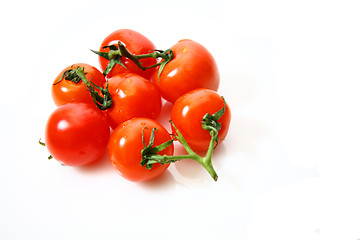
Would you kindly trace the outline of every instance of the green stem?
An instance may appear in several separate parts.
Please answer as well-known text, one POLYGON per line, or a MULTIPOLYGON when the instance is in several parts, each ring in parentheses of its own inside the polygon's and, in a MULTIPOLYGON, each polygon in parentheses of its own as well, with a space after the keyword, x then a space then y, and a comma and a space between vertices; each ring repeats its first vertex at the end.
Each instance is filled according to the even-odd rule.
POLYGON ((197 155, 191 148, 188 144, 187 142, 181 133, 176 127, 172 120, 169 120, 170 124, 174 127, 176 133, 175 137, 182 145, 185 149, 189 155, 197 155))
POLYGON ((177 156, 169 155, 153 155, 148 157, 148 164, 151 163, 156 163, 167 164, 175 162, 180 160, 187 159, 193 159, 191 160, 199 161, 198 155, 193 155, 187 154, 189 155, 175 155, 177 156))
POLYGON ((82 81, 87 87, 93 100, 97 107, 101 110, 105 110, 111 107, 112 103, 112 99, 107 87, 105 88, 98 86, 88 80, 87 79, 82 69, 78 67, 76 70, 77 77, 78 75, 82 81), (103 96, 100 95, 95 89, 95 88, 99 89, 101 93, 103 96))
POLYGON ((139 58, 135 55, 131 54, 126 48, 124 44, 122 44, 119 40, 118 44, 119 50, 118 48, 118 53, 119 55, 127 58, 134 62, 140 69, 144 71, 146 68, 139 62, 139 58))
POLYGON ((204 158, 203 156, 203 160, 205 164, 203 165, 210 174, 214 179, 216 181, 218 177, 213 167, 211 159, 212 157, 213 151, 215 148, 215 144, 217 140, 218 134, 218 132, 216 131, 210 131, 211 139, 209 146, 209 147, 205 156, 204 158))
POLYGON ((110 51, 108 52, 100 52, 92 50, 91 51, 106 59, 110 61, 108 65, 104 71, 104 75, 107 75, 116 64, 120 65, 125 68, 126 68, 122 62, 120 58, 125 57, 135 63, 137 67, 144 71, 148 69, 160 66, 158 75, 159 77, 165 65, 173 59, 174 55, 171 49, 165 50, 166 51, 158 50, 154 50, 147 54, 142 54, 138 55, 132 54, 128 51, 124 44, 120 40, 116 45, 112 45, 103 47, 104 49, 109 47, 110 51), (164 60, 150 66, 143 66, 140 60, 145 58, 151 58, 156 59, 160 58, 164 60))
POLYGON ((223 115, 225 112, 226 101, 223 97, 224 106, 220 110, 213 114, 205 114, 201 123, 202 128, 210 133, 211 138, 206 155, 202 157, 193 151, 181 133, 176 127, 174 123, 170 119, 170 122, 175 131, 174 137, 175 138, 158 146, 153 147, 154 141, 154 137, 155 129, 153 129, 150 138, 148 146, 145 146, 144 133, 143 136, 143 142, 144 148, 141 152, 142 158, 140 164, 148 169, 151 169, 154 163, 167 164, 175 162, 184 159, 190 159, 194 160, 203 166, 215 181, 219 178, 216 172, 213 167, 211 159, 214 150, 219 140, 218 136, 218 132, 221 128, 221 124, 218 121, 223 115), (187 155, 172 156, 164 155, 159 155, 158 153, 166 148, 171 145, 174 139, 178 140, 182 145, 186 151, 187 155))
MULTIPOLYGON (((154 50, 153 52, 147 54, 137 55, 132 55, 134 58, 138 60, 146 58, 155 58, 153 59, 161 58, 165 61, 168 62, 173 58, 173 54, 171 49, 169 49, 165 51, 158 50, 154 50)), ((160 63, 157 63, 148 67, 144 67, 144 68, 149 69, 157 66, 163 64, 163 62, 158 62, 160 63)))
POLYGON ((96 85, 88 80, 85 75, 86 74, 84 71, 84 67, 76 67, 72 66, 71 69, 65 71, 57 82, 52 85, 54 85, 58 84, 60 82, 64 79, 68 81, 71 81, 77 84, 82 81, 86 86, 89 91, 92 98, 97 107, 101 110, 104 110, 111 107, 112 103, 111 95, 106 87, 105 89, 101 87, 96 85), (95 89, 98 89, 102 95, 100 95, 98 91, 95 89))
POLYGON ((93 88, 93 87, 89 81, 87 79, 82 69, 81 68, 77 68, 76 71, 77 76, 79 76, 82 81, 88 88, 88 89, 93 88))
POLYGON ((141 59, 148 58, 154 58, 152 59, 162 58, 165 62, 169 62, 173 57, 173 53, 171 49, 169 49, 165 51, 159 50, 155 50, 150 53, 146 54, 142 54, 138 55, 132 54, 128 51, 124 44, 119 41, 118 44, 118 50, 113 50, 110 55, 109 53, 110 58, 115 58, 118 56, 122 56, 127 58, 134 62, 140 69, 144 71, 144 70, 152 68, 157 66, 163 64, 163 62, 160 62, 155 64, 151 66, 146 67, 141 64, 139 60, 141 59))
POLYGON ((217 131, 212 131, 210 132, 211 136, 211 138, 208 149, 206 155, 202 157, 195 153, 188 144, 185 139, 180 132, 176 127, 172 121, 170 121, 176 132, 176 134, 175 138, 182 144, 186 151, 187 151, 188 155, 185 156, 184 159, 192 159, 196 161, 202 165, 208 172, 215 181, 217 181, 218 177, 213 167, 211 159, 215 144, 217 137, 217 131))
POLYGON ((197 154, 192 150, 185 139, 180 132, 176 127, 170 119, 170 122, 174 128, 176 132, 175 138, 182 144, 188 154, 186 155, 178 155, 172 156, 155 154, 143 155, 143 160, 145 157, 146 161, 142 161, 142 165, 147 165, 153 166, 151 165, 155 163, 166 164, 173 163, 180 160, 186 159, 190 159, 194 160, 203 166, 215 181, 217 182, 218 176, 214 169, 211 161, 212 153, 213 152, 217 136, 217 132, 211 133, 212 138, 211 139, 207 153, 204 157, 197 154))

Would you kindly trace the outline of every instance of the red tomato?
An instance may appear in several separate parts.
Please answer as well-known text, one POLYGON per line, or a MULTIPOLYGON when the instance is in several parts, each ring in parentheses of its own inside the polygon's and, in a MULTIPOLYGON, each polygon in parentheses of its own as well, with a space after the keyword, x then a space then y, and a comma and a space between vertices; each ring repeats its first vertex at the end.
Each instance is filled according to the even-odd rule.
MULTIPOLYGON (((118 41, 122 42, 130 53, 136 55, 147 54, 155 49, 155 45, 147 38, 143 35, 133 30, 127 29, 122 29, 115 31, 106 37, 103 41, 100 47, 100 52, 109 52, 109 48, 103 49, 104 46, 117 45, 118 41)), ((132 72, 144 77, 149 80, 155 70, 154 68, 143 71, 134 63, 127 58, 123 57, 121 61, 127 69, 117 64, 114 67, 109 73, 106 77, 111 77, 116 75, 120 73, 125 73, 132 72)), ((147 58, 139 60, 145 68, 156 64, 157 60, 152 58, 147 58)), ((99 56, 99 60, 102 71, 104 71, 109 62, 109 60, 99 56)))
MULTIPOLYGON (((171 118, 174 124, 194 151, 198 151, 207 150, 211 138, 209 132, 203 129, 201 121, 206 113, 213 114, 223 108, 224 103, 220 95, 215 91, 207 89, 197 89, 187 93, 179 98, 178 99, 173 106, 171 113, 171 118)), ((218 133, 219 143, 226 137, 229 127, 231 116, 229 105, 226 104, 224 115, 218 120, 221 124, 221 128, 218 133)))
POLYGON ((121 123, 134 117, 156 118, 160 113, 162 105, 159 91, 151 82, 136 74, 132 73, 123 73, 113 77, 108 80, 109 85, 108 89, 112 97, 113 102, 111 107, 105 111, 108 118, 111 126, 114 130, 121 123))
MULTIPOLYGON (((154 147, 171 140, 170 134, 166 130, 164 127, 157 122, 153 120, 145 118, 134 118, 125 122, 115 129, 110 138, 108 148, 110 162, 120 175, 131 181, 144 181, 153 179, 163 174, 170 164, 166 164, 162 165, 156 162, 150 170, 140 164, 142 158, 141 151, 144 148, 142 140, 142 132, 143 130, 146 147, 148 145, 152 129, 156 127, 154 142, 154 147)), ((172 155, 174 150, 172 143, 171 145, 157 154, 162 155, 172 155)))
POLYGON ((99 70, 92 66, 84 63, 80 63, 69 66, 59 73, 59 74, 55 79, 52 86, 52 96, 54 101, 57 106, 63 105, 67 103, 88 103, 93 104, 93 100, 85 84, 78 78, 78 83, 69 80, 65 80, 65 75, 59 83, 59 81, 66 70, 67 71, 73 69, 75 70, 78 67, 83 67, 86 78, 92 82, 99 86, 105 85, 106 81, 105 77, 99 70))
POLYGON ((47 123, 45 137, 46 145, 51 155, 58 161, 65 165, 72 166, 81 166, 86 165, 99 159, 103 156, 106 151, 107 145, 110 135, 110 129, 105 116, 95 105, 93 105, 82 103, 70 103, 58 107, 50 116, 47 123))
POLYGON ((172 47, 171 48, 174 54, 174 58, 170 62, 166 64, 158 79, 158 69, 153 75, 152 80, 156 86, 157 85, 160 90, 162 97, 168 101, 174 103, 175 100, 187 92, 199 88, 208 88, 217 91, 219 84, 219 79, 220 79, 217 65, 213 57, 205 47, 195 41, 189 40, 181 40, 172 47))

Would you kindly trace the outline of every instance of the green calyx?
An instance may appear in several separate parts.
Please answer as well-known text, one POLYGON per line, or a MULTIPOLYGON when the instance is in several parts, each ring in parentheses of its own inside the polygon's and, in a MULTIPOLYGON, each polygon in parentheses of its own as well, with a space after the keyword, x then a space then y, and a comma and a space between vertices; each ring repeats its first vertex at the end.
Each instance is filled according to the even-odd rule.
POLYGON ((109 52, 101 52, 93 50, 90 50, 101 57, 105 58, 105 59, 109 60, 109 62, 103 73, 105 76, 109 73, 116 64, 120 65, 126 69, 126 68, 122 62, 121 61, 121 57, 122 57, 121 53, 119 49, 116 45, 109 45, 111 46, 106 46, 102 48, 104 49, 108 48, 109 50, 109 52))
POLYGON ((82 80, 87 87, 93 100, 97 107, 101 110, 105 110, 111 107, 113 102, 112 101, 111 95, 109 91, 108 90, 108 83, 105 88, 97 85, 90 81, 86 78, 82 68, 78 67, 76 71, 77 76, 82 80), (99 93, 96 89, 100 90, 101 96, 99 93))
POLYGON ((86 85, 88 91, 89 91, 92 98, 97 107, 101 110, 105 110, 111 107, 112 103, 112 100, 111 95, 108 90, 108 84, 105 89, 101 86, 99 86, 92 82, 87 79, 85 75, 86 74, 84 71, 84 67, 80 67, 74 68, 73 67, 70 69, 65 71, 57 82, 52 85, 54 85, 58 84, 63 79, 71 81, 77 84, 81 81, 86 85), (100 91, 101 95, 99 93, 100 91))
MULTIPOLYGON (((173 143, 174 139, 168 141, 163 143, 163 144, 153 147, 155 135, 156 128, 153 128, 151 132, 151 135, 149 140, 149 144, 146 146, 143 130, 142 133, 142 138, 144 149, 141 151, 142 159, 140 163, 141 165, 147 167, 145 168, 150 169, 152 168, 154 163, 158 162, 158 161, 151 159, 151 156, 155 155, 168 147, 173 143)), ((165 163, 160 163, 163 164, 165 163)))
MULTIPOLYGON (((74 82, 76 84, 80 82, 81 80, 81 79, 78 75, 76 71, 78 70, 74 68, 73 67, 72 65, 71 69, 66 70, 61 76, 59 80, 55 83, 52 85, 55 85, 61 82, 63 78, 66 80, 74 82)), ((84 67, 77 67, 79 68, 86 74, 84 71, 84 67)))
POLYGON ((211 115, 206 113, 202 122, 202 126, 204 130, 208 130, 211 137, 209 144, 208 149, 205 156, 201 156, 194 152, 188 144, 183 136, 172 121, 170 119, 170 122, 175 130, 174 139, 154 147, 155 129, 153 129, 151 134, 148 146, 145 145, 144 134, 143 135, 143 142, 144 148, 141 152, 142 158, 140 164, 148 169, 152 168, 154 163, 167 164, 175 162, 184 159, 190 159, 194 160, 203 166, 214 180, 217 182, 218 176, 213 167, 211 159, 212 157, 213 151, 218 143, 218 132, 221 128, 221 124, 217 121, 224 115, 226 103, 223 97, 224 107, 217 112, 211 115), (186 155, 171 156, 165 155, 159 155, 158 153, 166 148, 172 144, 175 139, 179 141, 185 149, 187 153, 186 155))
MULTIPOLYGON (((203 118, 202 124, 202 128, 205 130, 209 131, 211 135, 211 131, 216 132, 216 136, 221 127, 221 123, 218 120, 222 117, 225 112, 226 102, 223 96, 222 98, 224 105, 220 110, 215 113, 211 115, 208 113, 205 114, 203 118)), ((216 146, 215 147, 217 146, 219 139, 217 135, 215 141, 216 142, 216 146)))
POLYGON ((171 49, 165 50, 166 51, 158 50, 154 50, 147 54, 136 55, 130 53, 122 42, 118 41, 119 42, 115 45, 104 46, 103 49, 109 49, 109 52, 103 52, 92 50, 91 51, 103 58, 109 60, 109 62, 103 73, 106 76, 113 68, 116 64, 120 65, 126 69, 126 66, 121 62, 123 56, 127 58, 136 64, 138 68, 144 71, 147 69, 153 68, 159 66, 159 72, 158 77, 159 77, 165 66, 168 63, 173 59, 174 55, 171 49), (161 61, 153 65, 147 67, 143 66, 140 60, 146 58, 155 58, 153 59, 161 58, 161 61))

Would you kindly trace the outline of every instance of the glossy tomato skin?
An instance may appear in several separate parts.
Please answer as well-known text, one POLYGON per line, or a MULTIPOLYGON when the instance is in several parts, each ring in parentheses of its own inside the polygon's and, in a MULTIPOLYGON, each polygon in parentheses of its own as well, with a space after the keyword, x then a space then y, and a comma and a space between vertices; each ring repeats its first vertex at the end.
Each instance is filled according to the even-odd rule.
POLYGON ((46 146, 53 157, 58 161, 67 166, 83 166, 93 162, 101 158, 106 151, 107 145, 110 135, 110 128, 106 118, 102 112, 93 105, 82 103, 68 103, 57 108, 50 116, 47 122, 45 136, 46 146))
POLYGON ((73 82, 69 80, 65 80, 63 77, 59 83, 59 80, 65 71, 72 69, 76 69, 78 67, 83 67, 84 69, 85 77, 92 82, 99 86, 105 85, 106 80, 103 74, 96 68, 88 64, 82 63, 78 63, 67 67, 61 71, 58 75, 54 80, 52 87, 52 97, 56 105, 59 106, 63 105, 67 103, 86 103, 93 104, 93 100, 85 84, 81 80, 77 83, 73 82))
MULTIPOLYGON (((211 138, 209 132, 203 129, 201 122, 205 114, 208 113, 211 115, 220 110, 224 105, 222 98, 217 92, 207 89, 197 89, 187 93, 179 98, 174 105, 171 112, 171 118, 174 124, 182 134, 189 145, 194 151, 200 151, 207 150, 211 138)), ((226 136, 228 132, 231 118, 231 113, 228 104, 226 104, 224 115, 220 118, 221 128, 218 133, 219 139, 219 145, 226 136)))
MULTIPOLYGON (((147 54, 154 50, 155 46, 150 40, 140 33, 130 29, 120 29, 113 32, 104 39, 100 47, 99 51, 104 52, 108 52, 109 48, 103 49, 104 46, 115 45, 120 41, 122 42, 131 54, 139 55, 143 54, 147 54)), ((123 57, 121 61, 127 69, 117 64, 114 67, 107 76, 109 78, 118 74, 122 73, 126 73, 130 72, 135 73, 149 80, 155 70, 154 68, 143 71, 131 61, 127 58, 123 57)), ((156 64, 157 60, 152 58, 140 59, 140 62, 146 67, 156 64)), ((104 58, 99 56, 99 62, 103 72, 110 61, 104 58)))
POLYGON ((192 40, 185 39, 178 42, 170 49, 174 52, 174 57, 170 62, 166 64, 158 79, 158 70, 156 70, 152 78, 155 85, 157 85, 160 90, 162 97, 168 101, 174 103, 177 98, 190 91, 199 88, 205 88, 217 91, 220 79, 217 65, 211 53, 202 45, 192 40))
MULTIPOLYGON (((154 120, 145 118, 134 118, 125 122, 115 129, 110 138, 108 148, 109 158, 112 165, 117 171, 122 176, 128 180, 136 182, 150 180, 160 176, 165 172, 169 165, 169 164, 162 165, 156 162, 151 169, 147 169, 140 164, 141 160, 141 150, 143 149, 142 134, 142 130, 144 133, 145 144, 148 145, 152 129, 156 127, 154 142, 153 146, 157 146, 172 139, 170 135, 164 127, 154 120)), ((160 154, 173 155, 174 148, 172 143, 172 145, 158 153, 160 154)))
POLYGON ((108 80, 109 85, 108 89, 112 97, 113 103, 111 107, 106 111, 106 115, 112 128, 114 129, 123 122, 132 118, 137 117, 156 118, 160 113, 162 105, 159 91, 151 82, 136 74, 132 73, 123 73, 113 77, 108 80))

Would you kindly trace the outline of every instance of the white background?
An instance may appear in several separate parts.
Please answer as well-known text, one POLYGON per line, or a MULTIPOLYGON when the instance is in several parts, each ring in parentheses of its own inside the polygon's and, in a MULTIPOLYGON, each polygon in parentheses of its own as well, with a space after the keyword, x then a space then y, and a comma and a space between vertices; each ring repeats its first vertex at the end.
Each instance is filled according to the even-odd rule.
POLYGON ((323 1, 319 0, 287 1, 237 1, 233 0, 213 1, 38 1, 21 1, 1 3, 0 23, 1 27, 1 106, 0 239, 236 239, 259 240, 267 239, 286 240, 329 239, 354 240, 360 239, 359 155, 360 25, 360 9, 355 1, 323 1), (203 169, 190 161, 179 162, 171 166, 166 174, 158 180, 145 184, 128 182, 115 173, 105 157, 101 163, 79 169, 61 166, 55 160, 47 161, 48 152, 36 142, 43 137, 48 115, 55 109, 50 93, 51 84, 55 76, 66 66, 79 62, 86 62, 98 67, 97 57, 88 49, 97 49, 105 36, 118 28, 130 28, 142 33, 154 42, 157 48, 166 49, 182 38, 189 38, 201 43, 209 49, 216 59, 221 73, 220 93, 225 96, 232 111, 232 123, 226 142, 216 151, 213 161, 219 176, 218 182, 213 182, 203 169))

